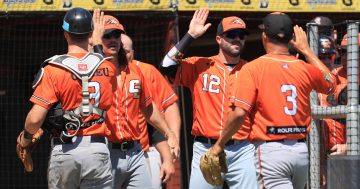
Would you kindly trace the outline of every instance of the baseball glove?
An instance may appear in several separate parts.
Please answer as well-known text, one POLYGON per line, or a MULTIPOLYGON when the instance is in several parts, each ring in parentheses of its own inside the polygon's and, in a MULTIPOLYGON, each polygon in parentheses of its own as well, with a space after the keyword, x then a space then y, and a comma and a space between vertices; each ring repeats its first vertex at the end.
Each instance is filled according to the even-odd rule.
POLYGON ((33 163, 31 155, 31 153, 34 148, 38 142, 43 133, 43 130, 40 128, 32 137, 32 138, 29 144, 25 146, 22 146, 21 143, 21 139, 23 134, 24 136, 24 131, 22 131, 18 137, 17 142, 16 151, 19 158, 22 162, 23 163, 25 172, 32 172, 33 170, 33 163))
POLYGON ((224 181, 222 177, 221 172, 223 173, 227 173, 227 169, 226 156, 225 152, 222 152, 218 155, 213 154, 210 149, 201 157, 200 162, 200 168, 202 172, 203 176, 208 183, 214 186, 218 186, 222 185, 224 181))

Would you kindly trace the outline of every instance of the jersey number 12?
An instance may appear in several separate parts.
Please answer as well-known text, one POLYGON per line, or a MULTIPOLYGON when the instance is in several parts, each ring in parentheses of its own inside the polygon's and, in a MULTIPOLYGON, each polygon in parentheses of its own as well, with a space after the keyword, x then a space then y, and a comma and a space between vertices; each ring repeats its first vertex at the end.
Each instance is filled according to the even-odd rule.
POLYGON ((203 91, 209 91, 207 92, 217 93, 217 95, 220 91, 219 87, 220 83, 220 79, 219 77, 215 75, 210 75, 209 77, 209 74, 203 74, 203 91))

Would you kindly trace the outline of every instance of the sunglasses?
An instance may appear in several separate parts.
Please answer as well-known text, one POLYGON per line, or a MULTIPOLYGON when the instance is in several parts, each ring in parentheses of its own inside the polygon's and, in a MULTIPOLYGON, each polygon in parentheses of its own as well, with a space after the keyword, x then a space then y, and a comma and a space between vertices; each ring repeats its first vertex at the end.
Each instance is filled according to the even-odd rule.
POLYGON ((116 38, 116 39, 120 37, 121 36, 121 32, 117 31, 113 31, 111 32, 102 36, 104 37, 102 38, 107 39, 116 38))
POLYGON ((231 31, 224 33, 224 36, 227 38, 232 39, 236 39, 234 38, 238 37, 242 40, 244 40, 246 35, 242 32, 233 30, 234 31, 231 31))

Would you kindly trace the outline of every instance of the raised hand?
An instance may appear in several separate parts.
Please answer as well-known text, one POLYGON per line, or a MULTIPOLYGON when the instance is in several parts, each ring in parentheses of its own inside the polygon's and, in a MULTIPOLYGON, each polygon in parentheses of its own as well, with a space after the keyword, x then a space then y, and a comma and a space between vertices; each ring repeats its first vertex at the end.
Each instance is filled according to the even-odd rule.
POLYGON ((307 36, 305 32, 302 28, 297 25, 294 27, 295 41, 293 38, 290 42, 298 52, 304 53, 305 52, 311 50, 309 46, 307 36))
POLYGON ((93 17, 94 30, 93 31, 91 40, 92 44, 93 45, 102 44, 102 37, 104 33, 105 29, 104 30, 105 21, 104 16, 104 12, 98 8, 94 10, 93 17))
POLYGON ((190 23, 188 33, 195 39, 203 35, 208 29, 211 25, 211 23, 209 23, 205 24, 206 21, 209 13, 209 10, 206 8, 201 8, 197 10, 196 10, 190 23))

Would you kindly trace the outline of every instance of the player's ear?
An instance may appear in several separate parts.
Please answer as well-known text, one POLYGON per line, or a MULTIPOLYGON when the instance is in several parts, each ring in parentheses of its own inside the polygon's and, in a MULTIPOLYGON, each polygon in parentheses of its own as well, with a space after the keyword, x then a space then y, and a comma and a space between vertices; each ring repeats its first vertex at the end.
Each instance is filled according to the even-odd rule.
POLYGON ((219 45, 221 41, 221 37, 217 35, 216 37, 216 41, 219 45))
POLYGON ((266 32, 262 32, 262 42, 264 46, 265 44, 266 41, 267 43, 267 37, 265 33, 266 32))
POLYGON ((69 38, 69 34, 66 32, 64 32, 64 36, 66 40, 67 39, 69 38))

